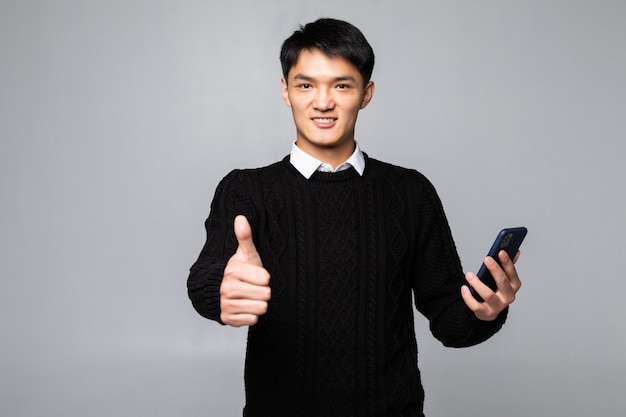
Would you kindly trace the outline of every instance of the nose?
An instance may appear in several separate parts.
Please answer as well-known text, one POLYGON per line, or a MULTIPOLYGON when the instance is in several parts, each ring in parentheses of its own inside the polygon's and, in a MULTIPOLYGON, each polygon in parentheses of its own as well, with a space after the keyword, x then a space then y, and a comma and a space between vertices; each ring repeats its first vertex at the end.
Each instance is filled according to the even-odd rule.
POLYGON ((313 103, 313 107, 317 110, 321 111, 325 111, 332 110, 335 104, 331 94, 327 89, 318 89, 315 97, 313 103))

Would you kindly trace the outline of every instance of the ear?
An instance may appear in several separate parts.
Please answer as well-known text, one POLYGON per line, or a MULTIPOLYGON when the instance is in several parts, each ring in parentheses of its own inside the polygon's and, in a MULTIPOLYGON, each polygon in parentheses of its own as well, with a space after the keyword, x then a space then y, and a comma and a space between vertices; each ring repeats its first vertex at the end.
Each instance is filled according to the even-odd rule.
POLYGON ((363 97, 361 102, 360 109, 363 109, 369 104, 373 97, 375 89, 375 85, 373 81, 369 81, 366 85, 364 89, 363 97))
POLYGON ((281 78, 281 86, 282 96, 285 103, 288 107, 292 107, 289 99, 287 82, 285 78, 283 78, 285 77, 281 78))

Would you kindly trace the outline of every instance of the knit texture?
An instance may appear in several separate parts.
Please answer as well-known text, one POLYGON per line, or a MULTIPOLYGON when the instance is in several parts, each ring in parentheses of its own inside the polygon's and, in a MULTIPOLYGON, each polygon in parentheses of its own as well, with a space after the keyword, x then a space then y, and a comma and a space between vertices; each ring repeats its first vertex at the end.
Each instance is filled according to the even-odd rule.
POLYGON ((251 224, 254 242, 271 277, 272 298, 266 313, 249 329, 245 371, 246 403, 243 416, 282 417, 376 417, 423 416, 424 393, 417 364, 417 345, 414 332, 413 305, 428 319, 432 333, 446 346, 463 347, 481 343, 499 330, 506 318, 506 311, 494 322, 479 321, 459 297, 464 275, 441 203, 431 183, 418 172, 377 161, 366 156, 366 168, 362 177, 353 169, 335 173, 315 173, 308 181, 290 164, 288 158, 264 168, 233 171, 224 178, 217 188, 206 225, 207 241, 188 278, 188 292, 193 305, 200 315, 220 322, 219 289, 225 265, 238 247, 232 226, 236 215, 244 214, 251 224))

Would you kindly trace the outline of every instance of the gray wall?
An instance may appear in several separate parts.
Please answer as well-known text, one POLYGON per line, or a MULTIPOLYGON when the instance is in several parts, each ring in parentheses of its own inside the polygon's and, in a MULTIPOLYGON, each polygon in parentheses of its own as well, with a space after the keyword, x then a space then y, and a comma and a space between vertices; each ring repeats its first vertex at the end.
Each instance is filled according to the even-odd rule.
POLYGON ((0 7, 0 332, 0 416, 238 416, 242 410, 245 329, 223 328, 196 315, 186 297, 186 276, 204 241, 203 223, 217 182, 233 167, 255 167, 285 156, 295 136, 289 112, 280 99, 278 51, 282 40, 301 24, 326 15, 350 20, 364 31, 377 53, 376 97, 360 118, 357 138, 370 156, 423 171, 436 185, 444 202, 465 268, 475 271, 500 227, 526 225, 530 230, 518 267, 524 284, 504 329, 490 341, 468 350, 447 349, 434 342, 421 316, 416 323, 429 416, 554 416, 616 416, 626 411, 623 389, 626 382, 626 330, 623 302, 626 291, 624 244, 626 203, 624 161, 626 154, 626 4, 622 1, 336 1, 298 2, 293 0, 212 2, 195 0, 161 1, 134 0, 84 1, 4 0, 0 7))

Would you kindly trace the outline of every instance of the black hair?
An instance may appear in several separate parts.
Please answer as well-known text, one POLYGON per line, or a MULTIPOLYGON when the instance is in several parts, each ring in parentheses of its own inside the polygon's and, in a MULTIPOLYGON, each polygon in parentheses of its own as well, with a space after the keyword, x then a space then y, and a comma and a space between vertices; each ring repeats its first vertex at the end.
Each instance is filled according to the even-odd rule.
POLYGON ((314 22, 303 25, 288 38, 283 43, 280 54, 280 58, 283 74, 286 80, 290 69, 295 65, 302 50, 318 49, 330 57, 343 57, 353 64, 361 75, 365 83, 369 82, 373 71, 375 59, 373 50, 361 31, 350 23, 336 19, 322 18, 314 22))

